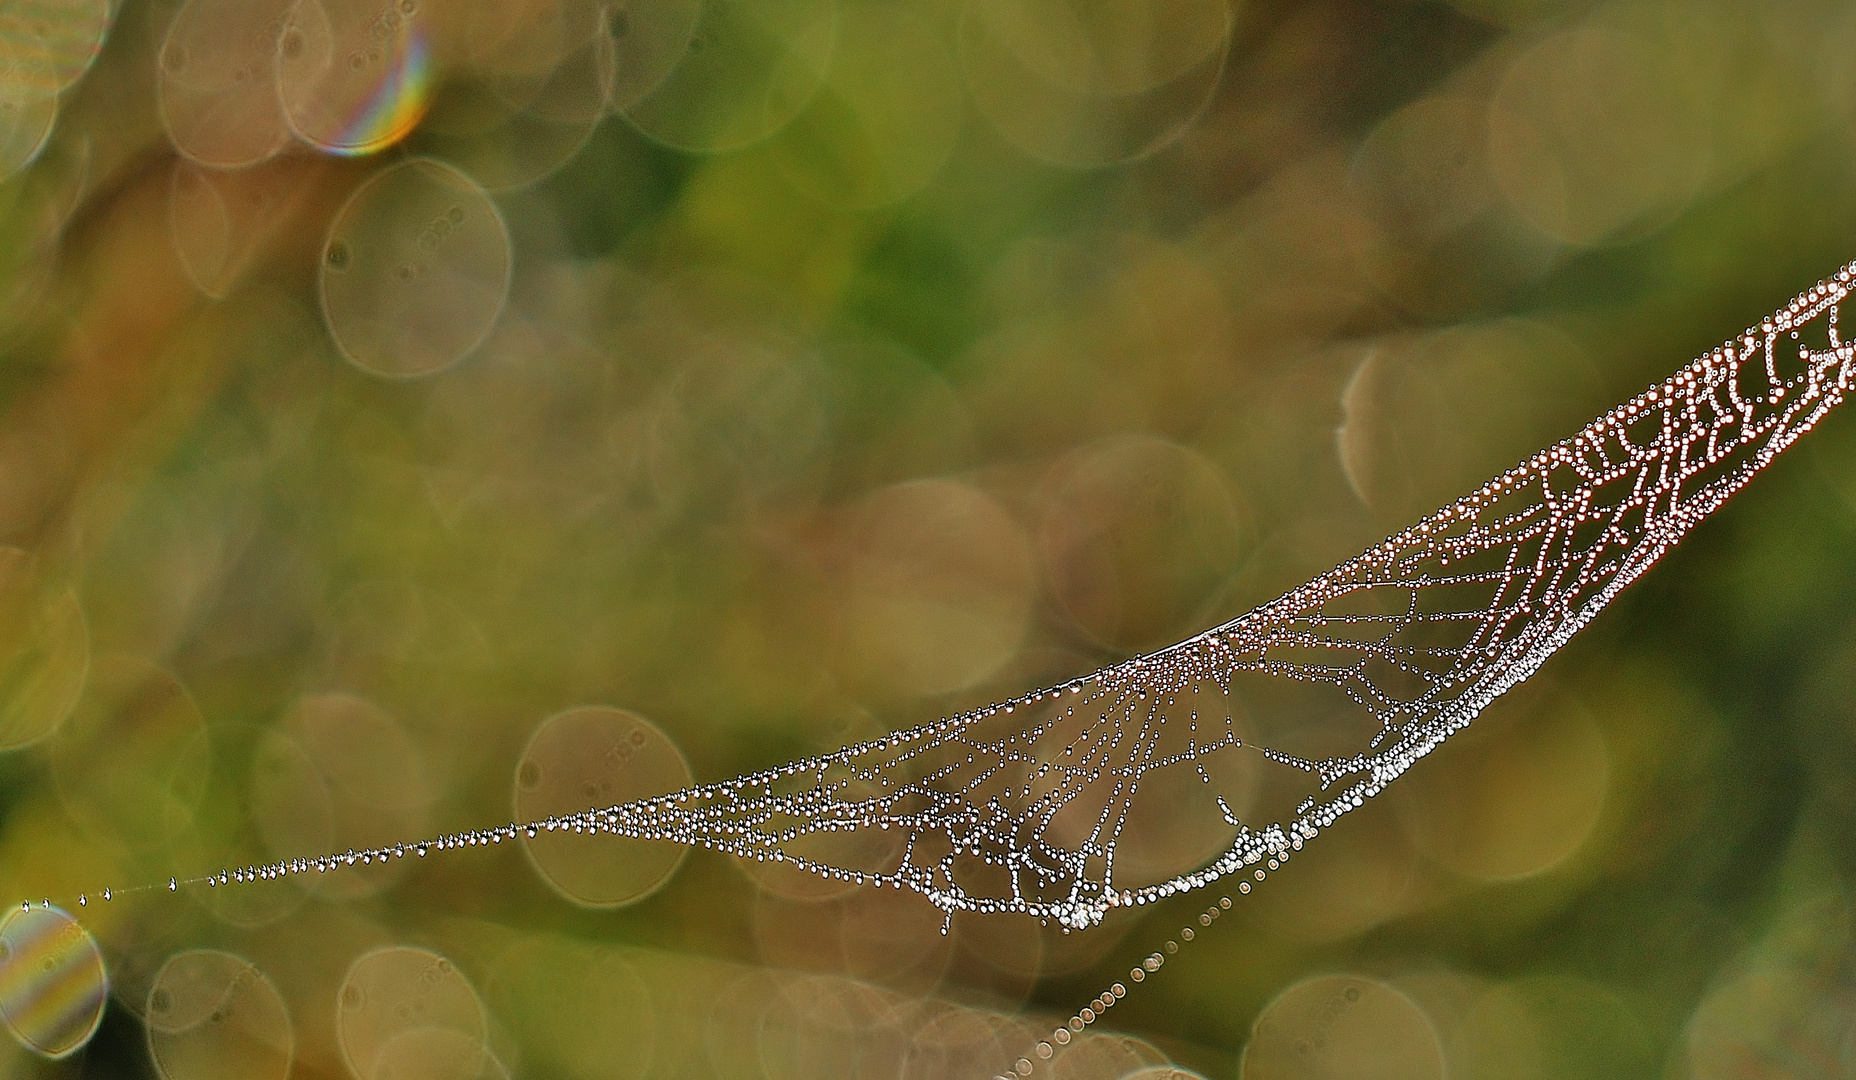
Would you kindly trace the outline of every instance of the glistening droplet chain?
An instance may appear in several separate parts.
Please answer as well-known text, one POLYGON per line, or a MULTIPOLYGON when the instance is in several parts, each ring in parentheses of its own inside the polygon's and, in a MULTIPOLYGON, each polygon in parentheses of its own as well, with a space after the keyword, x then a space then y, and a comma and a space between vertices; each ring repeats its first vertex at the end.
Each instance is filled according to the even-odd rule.
MULTIPOLYGON (((793 866, 844 882, 918 891, 946 912, 1013 912, 1085 930, 1115 908, 1138 907, 1234 878, 1240 895, 1347 812, 1359 807, 1538 668, 1668 550, 1846 398, 1856 347, 1840 339, 1839 306, 1856 286, 1855 263, 1665 380, 1408 529, 1270 603, 1176 645, 1044 690, 756 774, 616 806, 425 840, 244 867, 167 883, 169 888, 226 886, 482 846, 558 830, 675 842, 793 866), (1172 824, 1232 830, 1229 846, 1206 864, 1157 882, 1130 883, 1116 872, 1119 847, 1147 792, 1207 784, 1214 797, 1172 824), (1251 742, 1242 709, 1254 689, 1310 691, 1337 729, 1370 731, 1361 744, 1317 760, 1251 742), (1302 798, 1275 821, 1230 806, 1236 787, 1214 777, 1234 761, 1268 770, 1302 798), (811 843, 852 834, 861 856, 821 856, 811 843)), ((1127 992, 1120 982, 1072 1019, 1087 1025, 1127 992)), ((1135 983, 1158 970, 1169 950, 1157 951, 1129 973, 1135 983)), ((1060 1030, 1047 1041, 1051 1056, 1065 1044, 1060 1030)), ((1027 1056, 1012 1071, 1036 1068, 1027 1056)))

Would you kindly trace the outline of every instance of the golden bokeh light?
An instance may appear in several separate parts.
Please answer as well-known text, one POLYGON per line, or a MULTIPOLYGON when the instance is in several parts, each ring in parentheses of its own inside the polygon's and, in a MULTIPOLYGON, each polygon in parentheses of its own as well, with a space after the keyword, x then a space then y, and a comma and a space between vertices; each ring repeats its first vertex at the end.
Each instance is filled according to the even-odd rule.
MULTIPOLYGON (((1280 835, 1213 882, 1195 876, 1260 828, 1372 779, 1404 733, 1361 688, 1425 679, 1368 642, 1346 671, 1288 665, 1271 677, 1018 699, 1236 618, 1404 528, 1635 393, 1848 257, 1856 225, 1856 16, 1835 0, 1445 0, 0 0, 0 881, 0 1074, 471 1080, 599 1077, 1554 1080, 1850 1074, 1856 645, 1856 442, 1834 414, 1547 662, 1384 791, 1313 835, 1280 835), (675 841, 593 831, 584 813, 652 798, 665 821, 819 786, 832 798, 734 828, 791 834, 758 851, 692 825, 675 841), (1023 901, 1076 864, 1101 925, 934 906, 922 893, 953 882, 1023 901), (919 754, 889 735, 1017 699, 919 754), (881 769, 780 770, 844 745, 895 758, 881 769), (1010 807, 1043 798, 1050 809, 991 862, 1010 807)), ((1377 587, 1308 638, 1405 619, 1432 582, 1377 587)))

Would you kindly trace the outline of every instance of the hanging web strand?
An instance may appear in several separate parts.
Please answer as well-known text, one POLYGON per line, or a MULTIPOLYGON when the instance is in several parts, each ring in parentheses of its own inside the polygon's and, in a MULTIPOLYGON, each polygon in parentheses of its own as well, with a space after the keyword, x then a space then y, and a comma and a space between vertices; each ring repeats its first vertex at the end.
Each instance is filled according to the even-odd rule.
POLYGON ((212 883, 272 877, 564 829, 688 843, 862 883, 914 889, 947 912, 1016 912, 1082 929, 1113 908, 1143 904, 1235 875, 1257 878, 1395 779, 1539 667, 1626 587, 1846 396, 1856 349, 1838 336, 1838 306, 1856 284, 1855 263, 1740 336, 1432 516, 1268 604, 1178 644, 1056 687, 747 777, 581 814, 364 852, 291 860, 195 880, 212 883))

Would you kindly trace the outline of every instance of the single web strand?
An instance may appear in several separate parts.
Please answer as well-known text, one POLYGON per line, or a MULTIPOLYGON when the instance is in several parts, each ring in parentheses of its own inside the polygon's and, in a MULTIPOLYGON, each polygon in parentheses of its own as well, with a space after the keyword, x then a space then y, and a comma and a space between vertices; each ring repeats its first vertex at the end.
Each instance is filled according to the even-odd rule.
POLYGON ((1115 908, 1142 905, 1238 875, 1242 892, 1348 811, 1361 805, 1525 678, 1693 528, 1846 397, 1856 348, 1839 337, 1838 306, 1856 285, 1854 263, 1744 333, 1435 514, 1272 602, 1180 643, 1051 688, 741 778, 587 812, 370 849, 286 860, 169 882, 169 888, 266 880, 567 830, 691 844, 863 884, 916 890, 946 912, 1012 912, 1084 929, 1115 908), (1156 860, 1144 849, 1183 832, 1217 845, 1156 860))

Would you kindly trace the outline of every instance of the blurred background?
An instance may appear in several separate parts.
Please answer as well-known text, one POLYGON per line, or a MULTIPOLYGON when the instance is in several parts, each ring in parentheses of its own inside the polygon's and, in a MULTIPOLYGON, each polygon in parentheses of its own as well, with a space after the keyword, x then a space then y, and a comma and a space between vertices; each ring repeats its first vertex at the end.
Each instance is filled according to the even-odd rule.
MULTIPOLYGON (((482 1078, 993 1076, 1216 901, 1196 894, 1070 935, 1023 920, 943 918, 913 894, 841 888, 703 851, 564 835, 219 889, 161 885, 233 865, 399 842, 718 781, 1068 678, 1239 614, 1332 566, 1662 377, 1856 256, 1856 6, 1823 0, 0 0, 0 898, 35 902, 0 925, 0 1075, 19 1076, 482 1078)), ((1217 920, 1038 1073, 1075 1078, 1854 1078, 1856 1054, 1856 417, 1834 416, 1524 686, 1217 920)))

